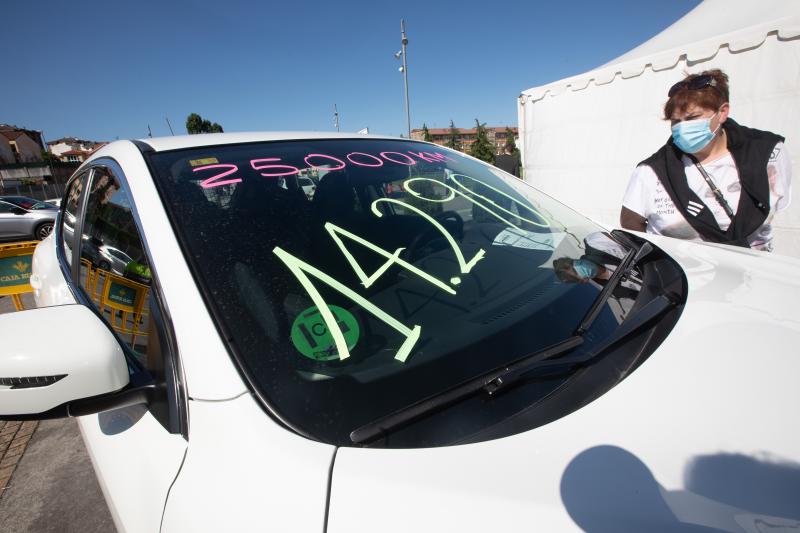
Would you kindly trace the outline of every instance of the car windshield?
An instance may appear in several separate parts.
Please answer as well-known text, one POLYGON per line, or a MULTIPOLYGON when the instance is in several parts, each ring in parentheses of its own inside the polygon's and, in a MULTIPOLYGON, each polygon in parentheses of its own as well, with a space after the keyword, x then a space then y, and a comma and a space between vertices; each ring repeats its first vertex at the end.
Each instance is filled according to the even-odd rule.
MULTIPOLYGON (((157 153, 150 156, 156 182, 204 296, 230 350, 257 393, 282 421, 312 438, 347 445, 352 429, 571 336, 628 249, 597 225, 503 171, 453 151, 426 143, 365 138, 292 141, 206 147, 157 153), (314 196, 304 193, 302 175, 318 180, 314 196)), ((628 279, 609 302, 592 328, 611 330, 623 320, 640 288, 628 279)))

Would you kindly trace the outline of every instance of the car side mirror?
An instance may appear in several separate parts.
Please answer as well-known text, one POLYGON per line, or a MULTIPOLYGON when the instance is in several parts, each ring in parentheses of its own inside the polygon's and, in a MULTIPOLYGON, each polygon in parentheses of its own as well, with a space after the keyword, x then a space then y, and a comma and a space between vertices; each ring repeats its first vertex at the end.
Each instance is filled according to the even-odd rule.
POLYGON ((11 210, 11 212, 15 215, 23 215, 27 214, 27 211, 25 209, 18 207, 13 207, 11 210))
POLYGON ((81 414, 70 409, 71 404, 89 399, 95 405, 100 405, 95 412, 105 409, 96 401, 106 395, 122 390, 129 382, 128 365, 123 351, 116 338, 101 319, 83 305, 66 305, 22 311, 0 316, 0 413, 0 418, 47 418, 81 414))

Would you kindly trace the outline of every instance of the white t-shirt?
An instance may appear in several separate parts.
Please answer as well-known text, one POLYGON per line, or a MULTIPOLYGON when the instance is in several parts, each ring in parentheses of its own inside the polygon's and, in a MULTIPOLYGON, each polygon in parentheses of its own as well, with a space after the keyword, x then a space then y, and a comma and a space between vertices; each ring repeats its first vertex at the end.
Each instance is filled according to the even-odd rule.
MULTIPOLYGON (((646 231, 650 233, 691 240, 702 240, 700 236, 677 209, 651 167, 643 164, 635 169, 630 179, 623 201, 623 206, 647 219, 646 231)), ((770 211, 762 226, 747 238, 750 248, 771 251, 773 233, 771 223, 776 213, 789 206, 791 194, 791 167, 790 160, 783 143, 777 143, 766 165, 770 189, 770 211)), ((699 171, 685 154, 682 159, 689 187, 701 199, 702 205, 690 200, 687 210, 691 215, 709 208, 723 232, 730 224, 730 220, 699 171)), ((736 214, 741 192, 739 174, 731 154, 727 151, 724 156, 702 165, 732 209, 736 214)))

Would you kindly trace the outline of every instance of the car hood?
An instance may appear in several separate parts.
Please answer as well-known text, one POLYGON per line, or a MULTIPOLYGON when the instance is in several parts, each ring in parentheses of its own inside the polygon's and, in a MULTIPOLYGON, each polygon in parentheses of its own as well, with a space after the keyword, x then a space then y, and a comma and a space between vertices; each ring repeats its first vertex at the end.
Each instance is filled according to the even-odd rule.
POLYGON ((334 466, 328 531, 352 531, 358 524, 379 523, 384 531, 459 529, 463 531, 556 531, 573 530, 606 531, 723 531, 800 530, 800 430, 796 421, 800 404, 800 312, 796 303, 800 300, 800 261, 758 252, 645 236, 679 262, 686 272, 689 289, 684 311, 670 335, 636 371, 603 396, 567 416, 539 428, 507 438, 482 443, 431 449, 391 450, 340 448, 334 466))

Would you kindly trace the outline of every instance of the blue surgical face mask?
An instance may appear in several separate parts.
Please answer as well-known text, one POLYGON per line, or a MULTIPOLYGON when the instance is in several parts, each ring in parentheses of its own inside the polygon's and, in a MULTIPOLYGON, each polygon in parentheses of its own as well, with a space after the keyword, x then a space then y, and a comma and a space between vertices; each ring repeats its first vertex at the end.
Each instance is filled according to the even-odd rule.
POLYGON ((582 259, 573 261, 573 268, 578 275, 579 276, 584 279, 597 277, 598 271, 598 266, 594 263, 590 261, 582 259))
POLYGON ((714 137, 719 128, 712 132, 710 129, 710 121, 719 113, 717 112, 712 117, 680 122, 672 126, 672 138, 675 145, 683 152, 693 154, 705 148, 714 137))

